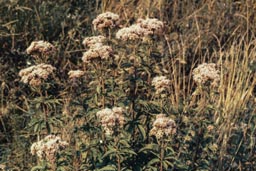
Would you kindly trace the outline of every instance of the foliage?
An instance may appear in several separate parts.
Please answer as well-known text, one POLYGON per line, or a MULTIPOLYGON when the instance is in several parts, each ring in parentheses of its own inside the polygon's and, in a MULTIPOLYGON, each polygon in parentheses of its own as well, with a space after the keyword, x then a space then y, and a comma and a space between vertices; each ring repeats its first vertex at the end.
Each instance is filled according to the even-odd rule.
POLYGON ((256 25, 255 4, 253 0, 248 0, 244 3, 239 1, 217 1, 203 0, 195 1, 163 0, 159 1, 73 0, 43 1, 9 0, 0 2, 0 128, 0 168, 7 170, 57 170, 62 171, 67 170, 118 170, 133 171, 152 170, 256 170, 255 155, 256 105, 255 90, 256 46, 255 35, 256 25), (164 22, 165 27, 163 35, 150 36, 145 39, 124 41, 116 38, 115 34, 120 28, 93 30, 92 22, 101 12, 112 11, 121 17, 120 27, 127 27, 135 23, 140 18, 157 18, 164 22), (42 60, 26 53, 26 49, 33 40, 43 40, 51 42, 58 51, 48 58, 39 57, 56 68, 53 75, 43 82, 41 86, 35 87, 22 83, 18 74, 20 70, 40 63, 42 60), (58 135, 70 145, 58 153, 54 163, 34 157, 30 151, 31 145, 49 134, 58 135), (111 47, 112 51, 108 59, 95 59, 86 63, 82 61, 83 52, 90 50, 82 44, 84 37, 103 35, 107 37, 105 44, 111 47), (220 75, 219 84, 215 87, 209 84, 199 85, 193 79, 193 70, 202 63, 215 63, 220 75), (125 120, 123 127, 113 126, 112 134, 108 134, 102 120, 97 117, 97 112, 112 107, 122 107, 125 120), (159 114, 165 114, 176 122, 176 134, 160 138, 149 135, 155 120, 159 114), (158 76, 166 76, 170 81, 167 88, 162 93, 158 94, 151 80, 158 76), (67 74, 71 70, 84 70, 85 76, 71 80, 67 74))

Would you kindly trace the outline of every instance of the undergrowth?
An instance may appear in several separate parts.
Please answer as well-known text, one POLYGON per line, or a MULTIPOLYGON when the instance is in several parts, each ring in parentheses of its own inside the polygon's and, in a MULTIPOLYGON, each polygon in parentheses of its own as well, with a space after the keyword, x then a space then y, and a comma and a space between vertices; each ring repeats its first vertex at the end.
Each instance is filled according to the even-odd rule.
POLYGON ((56 2, 36 0, 32 2, 27 0, 0 1, 0 155, 0 169, 5 170, 68 170, 72 171, 87 170, 163 171, 174 170, 256 170, 255 146, 256 116, 255 80, 256 62, 256 42, 255 35, 256 25, 255 4, 253 0, 240 1, 214 0, 187 1, 171 0, 148 1, 84 0, 60 0, 56 2), (149 18, 161 23, 158 28, 144 28, 136 38, 125 37, 125 32, 117 33, 122 29, 143 23, 149 18), (40 51, 36 54, 27 49, 33 41, 50 41, 51 51, 40 51), (118 16, 118 20, 101 25, 94 20, 104 12, 113 12, 118 16), (89 45, 84 39, 101 35, 105 39, 95 45, 89 45), (20 71, 33 66, 33 74, 25 78, 28 73, 20 71), (44 77, 44 69, 38 70, 44 63, 50 69, 44 77))

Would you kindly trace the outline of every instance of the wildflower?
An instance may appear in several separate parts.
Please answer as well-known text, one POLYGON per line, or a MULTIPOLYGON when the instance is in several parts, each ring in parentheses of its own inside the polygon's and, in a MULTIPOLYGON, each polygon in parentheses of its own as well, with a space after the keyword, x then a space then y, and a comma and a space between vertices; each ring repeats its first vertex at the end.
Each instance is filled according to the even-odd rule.
POLYGON ((126 27, 119 30, 116 34, 116 38, 119 39, 126 40, 124 41, 130 40, 134 40, 143 39, 148 36, 151 35, 160 35, 162 34, 164 29, 164 25, 163 22, 157 19, 153 18, 154 19, 145 19, 147 20, 140 19, 136 22, 138 23, 130 26, 131 27, 126 27))
POLYGON ((126 27, 121 29, 117 31, 116 36, 117 39, 120 39, 125 41, 130 40, 134 40, 143 39, 146 35, 150 34, 148 30, 143 28, 136 24, 132 25, 130 27, 126 27))
POLYGON ((98 117, 101 122, 103 128, 104 128, 106 136, 107 135, 113 135, 115 131, 119 128, 122 128, 124 124, 125 120, 123 115, 124 109, 121 107, 115 107, 112 109, 106 108, 101 110, 97 112, 96 116, 98 117))
POLYGON ((27 54, 30 54, 34 56, 45 55, 49 55, 55 52, 56 50, 56 48, 50 43, 45 41, 39 40, 41 41, 33 41, 30 46, 26 49, 27 54))
POLYGON ((149 18, 147 19, 138 19, 137 24, 142 28, 146 29, 148 34, 146 35, 160 35, 162 34, 164 30, 164 26, 163 22, 155 18, 149 18))
POLYGON ((79 78, 83 76, 85 74, 84 71, 78 70, 72 70, 68 72, 69 78, 70 79, 79 78))
POLYGON ((216 87, 217 86, 219 81, 220 81, 220 74, 217 68, 216 64, 212 63, 206 64, 208 63, 203 63, 193 70, 193 80, 199 85, 204 85, 208 82, 210 82, 212 86, 216 87))
POLYGON ((88 37, 84 39, 82 43, 83 45, 88 47, 92 47, 96 44, 100 44, 104 42, 106 39, 106 37, 104 36, 91 36, 93 37, 88 37))
POLYGON ((52 163, 54 163, 56 159, 56 156, 57 152, 63 149, 68 146, 68 143, 66 141, 62 141, 60 137, 58 136, 52 135, 48 135, 43 139, 39 141, 32 144, 31 149, 31 154, 33 155, 37 154, 40 160, 46 159, 48 161, 52 163))
POLYGON ((99 58, 102 59, 108 59, 112 53, 112 48, 109 46, 104 45, 100 44, 95 44, 95 46, 94 46, 84 53, 82 59, 84 63, 85 61, 85 63, 90 61, 91 60, 99 58))
POLYGON ((156 90, 156 94, 160 94, 165 91, 165 90, 169 88, 170 84, 171 83, 169 79, 166 78, 166 76, 156 76, 158 77, 154 77, 152 81, 152 85, 154 86, 156 90))
POLYGON ((164 114, 158 114, 156 118, 156 119, 153 124, 153 128, 150 131, 150 135, 152 135, 156 136, 157 139, 160 139, 164 137, 167 137, 176 133, 176 125, 175 121, 165 116, 167 115, 164 114))
POLYGON ((104 28, 112 28, 118 25, 119 23, 119 15, 115 14, 111 12, 107 12, 103 13, 97 16, 96 19, 93 20, 94 29, 97 30, 95 29, 102 30, 104 28))
POLYGON ((21 77, 21 81, 26 84, 28 84, 32 86, 37 86, 41 85, 42 81, 47 79, 49 75, 53 73, 53 72, 56 68, 50 65, 42 63, 42 64, 37 65, 33 66, 23 69, 19 72, 19 76, 21 77))

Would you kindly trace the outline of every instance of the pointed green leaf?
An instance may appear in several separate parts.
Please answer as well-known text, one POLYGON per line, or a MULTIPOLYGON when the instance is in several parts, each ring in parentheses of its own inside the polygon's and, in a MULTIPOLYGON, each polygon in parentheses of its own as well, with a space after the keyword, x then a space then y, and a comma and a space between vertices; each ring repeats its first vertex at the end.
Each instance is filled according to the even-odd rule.
POLYGON ((148 165, 153 165, 153 164, 161 162, 160 161, 160 159, 159 158, 155 158, 153 159, 150 161, 149 161, 147 165, 150 166, 148 165))
POLYGON ((101 171, 115 171, 116 169, 116 167, 112 166, 108 165, 110 166, 106 166, 98 170, 101 171))
POLYGON ((139 152, 148 151, 157 151, 158 149, 158 145, 156 144, 151 143, 153 144, 148 144, 144 147, 139 150, 139 152))
POLYGON ((44 167, 40 166, 35 166, 30 170, 33 171, 39 171, 44 169, 44 167))
POLYGON ((142 125, 138 125, 138 128, 143 138, 144 141, 146 138, 147 138, 145 130, 143 126, 142 125))
POLYGON ((137 155, 135 152, 129 149, 124 149, 120 151, 126 153, 127 153, 135 155, 137 155))
POLYGON ((116 153, 116 149, 112 149, 110 150, 109 150, 101 157, 104 158, 114 153, 116 153))

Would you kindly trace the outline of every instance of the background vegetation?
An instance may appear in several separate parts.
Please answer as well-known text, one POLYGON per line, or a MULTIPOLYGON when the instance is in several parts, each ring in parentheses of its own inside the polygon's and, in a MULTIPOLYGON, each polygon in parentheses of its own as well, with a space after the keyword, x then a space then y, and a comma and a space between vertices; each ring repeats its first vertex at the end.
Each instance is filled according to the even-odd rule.
POLYGON ((69 146, 59 154, 55 170, 160 170, 160 166, 164 170, 256 170, 256 100, 255 96, 256 46, 256 2, 252 0, 239 1, 235 0, 157 0, 153 1, 121 0, 60 0, 56 1, 40 0, 0 0, 0 7, 0 114, 0 163, 3 170, 47 170, 47 163, 40 163, 36 156, 31 156, 30 149, 32 143, 36 142, 38 137, 42 138, 50 132, 61 136, 65 141, 69 142, 69 146), (128 26, 136 22, 137 18, 157 18, 164 22, 166 26, 164 36, 144 44, 137 42, 128 43, 117 40, 113 37, 108 40, 114 51, 114 56, 120 56, 123 60, 119 63, 108 61, 101 62, 101 67, 85 66, 81 59, 83 54, 87 49, 81 44, 85 37, 102 34, 93 30, 92 21, 99 13, 110 11, 120 15, 123 26, 128 26), (57 68, 53 78, 43 85, 40 90, 34 89, 20 82, 19 71, 36 63, 33 57, 25 53, 25 49, 35 40, 45 40, 51 42, 57 49, 57 53, 50 58, 46 62, 57 68), (119 136, 105 137, 104 133, 96 114, 101 108, 119 106, 127 108, 125 115, 126 123, 119 136), (192 70, 203 62, 212 62, 217 64, 220 70, 221 78, 218 89, 207 87, 199 89, 192 79, 192 70), (161 157, 163 146, 153 137, 148 135, 156 116, 160 112, 175 120, 177 127, 177 131, 175 135, 169 138, 166 144, 163 157, 161 157), (170 90, 166 96, 156 97, 151 82, 152 78, 159 75, 166 75, 171 81, 170 90), (86 76, 75 85, 68 78, 68 70, 82 69, 86 71, 86 76), (128 58, 132 55, 140 59, 146 59, 143 64, 136 66, 134 62, 128 58), (42 116, 48 112, 47 122, 42 116))

